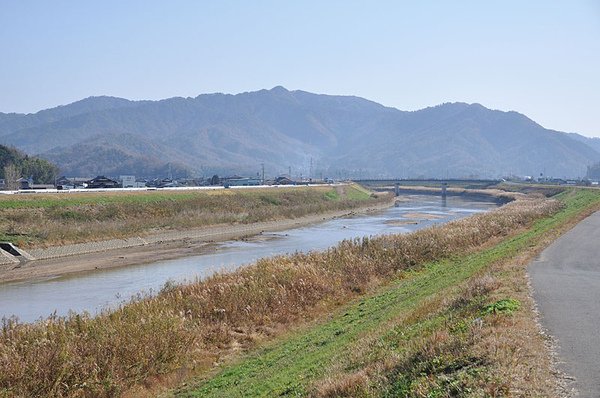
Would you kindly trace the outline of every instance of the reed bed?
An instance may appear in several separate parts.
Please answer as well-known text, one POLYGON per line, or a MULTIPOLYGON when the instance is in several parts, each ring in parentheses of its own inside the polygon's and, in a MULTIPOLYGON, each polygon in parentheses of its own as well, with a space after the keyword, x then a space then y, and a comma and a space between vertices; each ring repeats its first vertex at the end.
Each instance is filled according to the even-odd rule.
POLYGON ((266 259, 232 273, 223 273, 183 286, 167 286, 155 297, 138 298, 116 310, 93 317, 83 314, 72 314, 66 317, 52 317, 34 324, 21 324, 15 319, 4 320, 0 337, 0 396, 30 397, 35 396, 70 397, 115 396, 152 377, 182 368, 209 363, 238 347, 246 347, 258 340, 303 321, 311 319, 374 287, 430 262, 470 252, 492 240, 505 237, 543 217, 551 215, 561 207, 557 200, 518 200, 494 211, 408 234, 359 239, 341 242, 338 246, 323 252, 283 256, 266 259))
POLYGON ((162 230, 185 229, 222 224, 248 223, 296 218, 308 215, 347 209, 355 209, 368 203, 375 204, 389 200, 386 195, 372 197, 358 186, 349 185, 338 187, 276 188, 249 190, 235 190, 179 192, 96 193, 52 195, 38 195, 15 197, 0 197, 0 240, 11 241, 24 248, 49 246, 139 236, 162 230))

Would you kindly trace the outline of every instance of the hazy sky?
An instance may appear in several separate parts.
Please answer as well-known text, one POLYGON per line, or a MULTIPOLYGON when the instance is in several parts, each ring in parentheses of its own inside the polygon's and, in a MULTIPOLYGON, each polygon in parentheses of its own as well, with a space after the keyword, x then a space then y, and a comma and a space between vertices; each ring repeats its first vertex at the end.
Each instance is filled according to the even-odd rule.
POLYGON ((223 1, 148 1, 54 1, 0 0, 0 112, 34 112, 94 95, 110 95, 133 99, 157 99, 213 92, 238 93, 281 85, 318 93, 356 95, 404 110, 413 110, 449 101, 478 102, 493 109, 518 110, 548 128, 600 137, 600 0, 530 1, 296 1, 223 1))

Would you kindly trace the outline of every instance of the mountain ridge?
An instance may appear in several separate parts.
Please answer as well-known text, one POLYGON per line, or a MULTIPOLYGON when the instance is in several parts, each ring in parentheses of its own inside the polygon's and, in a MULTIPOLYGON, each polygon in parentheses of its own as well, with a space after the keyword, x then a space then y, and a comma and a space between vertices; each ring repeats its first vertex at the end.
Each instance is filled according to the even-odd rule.
POLYGON ((333 177, 383 176, 394 177, 423 176, 434 177, 475 175, 489 177, 513 174, 526 175, 583 176, 588 165, 600 160, 600 146, 592 139, 546 129, 517 111, 491 110, 478 103, 446 103, 414 111, 403 111, 359 97, 318 94, 276 86, 272 89, 233 94, 201 94, 195 97, 174 97, 156 101, 132 101, 116 97, 89 97, 74 103, 29 114, 0 114, 0 143, 14 146, 28 153, 41 155, 57 163, 65 173, 92 174, 91 170, 106 170, 106 174, 126 174, 128 169, 149 177, 168 164, 176 164, 188 174, 233 173, 255 174, 263 162, 271 174, 279 174, 291 168, 294 175, 317 177, 323 174, 333 177))

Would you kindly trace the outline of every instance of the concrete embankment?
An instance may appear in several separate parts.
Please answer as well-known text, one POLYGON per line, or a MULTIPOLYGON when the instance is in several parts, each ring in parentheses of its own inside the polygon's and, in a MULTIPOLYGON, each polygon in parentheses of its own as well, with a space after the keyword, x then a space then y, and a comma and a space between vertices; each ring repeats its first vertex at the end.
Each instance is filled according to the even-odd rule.
POLYGON ((0 250, 0 267, 2 266, 11 265, 15 265, 20 263, 18 259, 2 250, 0 250))

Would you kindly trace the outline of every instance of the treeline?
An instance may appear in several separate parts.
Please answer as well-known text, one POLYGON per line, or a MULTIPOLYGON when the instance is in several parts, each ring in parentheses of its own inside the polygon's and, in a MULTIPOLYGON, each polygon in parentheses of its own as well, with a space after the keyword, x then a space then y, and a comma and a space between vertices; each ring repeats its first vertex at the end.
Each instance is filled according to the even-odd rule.
POLYGON ((27 178, 32 177, 35 183, 52 183, 59 170, 57 166, 44 159, 30 156, 14 148, 0 145, 0 178, 7 180, 7 182, 13 182, 22 177, 27 178))

